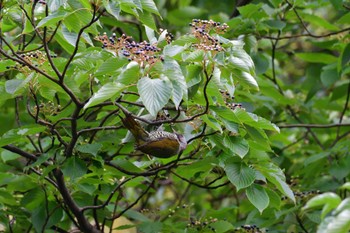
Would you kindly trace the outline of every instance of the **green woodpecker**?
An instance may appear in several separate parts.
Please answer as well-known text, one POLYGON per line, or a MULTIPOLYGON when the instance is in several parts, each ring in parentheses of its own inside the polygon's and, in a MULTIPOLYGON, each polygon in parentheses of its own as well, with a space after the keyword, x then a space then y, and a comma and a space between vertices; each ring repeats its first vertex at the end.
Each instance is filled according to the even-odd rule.
POLYGON ((187 142, 184 136, 180 134, 176 133, 172 133, 160 130, 152 131, 153 132, 148 132, 132 117, 130 113, 128 113, 123 110, 126 118, 121 118, 124 125, 132 134, 136 141, 137 149, 144 153, 151 155, 155 157, 166 158, 176 155, 183 151, 187 146, 187 142))

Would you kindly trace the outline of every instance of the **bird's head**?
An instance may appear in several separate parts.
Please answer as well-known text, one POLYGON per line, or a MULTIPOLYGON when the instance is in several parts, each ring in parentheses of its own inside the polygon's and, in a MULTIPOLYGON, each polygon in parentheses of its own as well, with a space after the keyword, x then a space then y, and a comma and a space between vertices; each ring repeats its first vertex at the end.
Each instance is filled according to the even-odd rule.
POLYGON ((179 151, 180 152, 181 152, 186 149, 187 145, 187 143, 186 139, 183 135, 176 133, 175 133, 178 139, 180 144, 179 151))

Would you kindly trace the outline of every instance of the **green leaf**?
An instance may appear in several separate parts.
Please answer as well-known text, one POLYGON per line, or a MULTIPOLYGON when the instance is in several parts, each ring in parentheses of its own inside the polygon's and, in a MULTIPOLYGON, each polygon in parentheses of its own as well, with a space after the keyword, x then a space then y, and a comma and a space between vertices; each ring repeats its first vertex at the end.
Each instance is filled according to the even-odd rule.
POLYGON ((202 120, 211 128, 222 133, 222 129, 218 121, 213 117, 209 115, 204 115, 203 117, 202 115, 202 120))
POLYGON ((145 26, 145 31, 149 42, 152 44, 153 44, 157 42, 157 38, 155 36, 155 31, 147 26, 145 24, 144 28, 145 26))
POLYGON ((97 70, 95 74, 96 76, 113 74, 117 73, 118 69, 120 68, 127 63, 127 59, 122 59, 118 57, 111 57, 102 63, 101 65, 97 70))
POLYGON ((17 205, 16 198, 15 200, 14 196, 5 189, 4 188, 0 188, 0 204, 2 205, 6 205, 13 206, 17 205))
MULTIPOLYGON (((348 65, 350 64, 350 44, 347 44, 344 48, 341 55, 341 68, 343 69, 348 65)), ((350 13, 349 14, 350 16, 350 13)))
POLYGON ((22 203, 20 204, 26 208, 26 209, 33 210, 37 208, 37 206, 41 205, 46 199, 45 200, 45 195, 42 189, 32 189, 25 194, 20 203, 22 203))
POLYGON ((350 182, 347 182, 343 184, 340 188, 343 189, 350 190, 350 182))
POLYGON ((66 160, 62 168, 63 174, 67 177, 68 177, 72 180, 74 180, 85 175, 87 171, 87 166, 86 168, 85 162, 76 156, 72 156, 66 160))
POLYGON ((232 184, 234 184, 238 191, 243 188, 245 188, 249 186, 254 182, 256 175, 256 174, 254 170, 243 163, 237 163, 230 159, 230 160, 225 161, 224 169, 228 178, 232 184))
POLYGON ((132 162, 125 159, 115 159, 111 162, 113 162, 113 164, 117 165, 128 171, 138 172, 142 172, 142 169, 141 169, 133 164, 132 162))
POLYGON ((159 16, 161 16, 153 0, 141 0, 142 8, 142 9, 150 12, 155 14, 159 16))
POLYGON ((24 92, 27 85, 32 79, 35 75, 35 73, 30 73, 27 77, 27 78, 23 80, 19 79, 13 79, 6 81, 5 86, 6 92, 10 94, 16 95, 17 96, 23 93, 24 92))
MULTIPOLYGON (((343 211, 333 218, 332 219, 332 220, 328 222, 326 230, 326 231, 323 232, 330 233, 348 233, 350 229, 350 210, 347 210, 343 211)), ((322 231, 317 231, 320 232, 322 231)))
POLYGON ((176 45, 168 44, 170 45, 166 45, 163 50, 163 54, 166 56, 173 57, 185 50, 185 47, 184 46, 176 45))
POLYGON ((315 25, 321 28, 325 28, 325 29, 334 31, 341 30, 336 25, 329 22, 330 21, 322 17, 320 17, 315 14, 302 14, 302 16, 301 16, 306 22, 310 22, 310 23, 315 25))
POLYGON ((247 154, 249 150, 249 146, 247 142, 244 138, 240 137, 232 136, 226 136, 228 137, 224 137, 223 142, 226 147, 234 153, 238 155, 242 160, 246 154, 247 154))
POLYGON ((267 27, 270 27, 272 29, 281 30, 286 27, 287 23, 286 25, 286 22, 279 20, 267 20, 262 22, 267 25, 269 26, 267 27))
POLYGON ((79 151, 83 153, 85 153, 93 155, 96 157, 98 152, 102 147, 102 145, 98 143, 93 143, 95 144, 89 144, 79 145, 75 148, 79 151))
POLYGON ((73 52, 74 48, 75 45, 73 45, 69 42, 68 42, 63 34, 63 31, 65 27, 63 26, 62 25, 62 29, 59 29, 56 34, 55 37, 58 43, 64 50, 70 54, 73 52))
POLYGON ((184 7, 176 8, 173 10, 168 12, 167 19, 170 23, 171 25, 180 26, 187 25, 192 19, 197 18, 201 18, 199 17, 207 11, 206 9, 205 9, 193 6, 186 6, 184 7))
POLYGON ((145 12, 139 14, 139 20, 145 25, 154 30, 157 30, 157 27, 154 21, 154 19, 151 13, 146 11, 143 11, 145 12))
POLYGON ((329 212, 337 207, 341 202, 341 198, 337 195, 333 193, 329 192, 328 192, 316 196, 310 199, 303 208, 303 210, 305 210, 317 207, 323 206, 321 216, 322 220, 329 212))
POLYGON ((9 70, 9 68, 14 66, 17 63, 11 60, 1 59, 0 62, 0 72, 5 72, 3 71, 9 70))
POLYGON ((187 53, 183 53, 182 55, 182 59, 186 62, 202 62, 205 56, 205 52, 202 50, 195 50, 195 51, 187 53))
POLYGON ((66 13, 61 7, 58 11, 56 11, 44 18, 38 23, 37 28, 39 28, 47 26, 56 26, 55 24, 63 19, 67 15, 67 11, 66 13))
POLYGON ((269 197, 266 192, 264 188, 262 186, 255 184, 253 184, 246 189, 246 194, 249 200, 259 211, 260 213, 264 212, 262 211, 267 208, 269 204, 269 197))
POLYGON ((156 116, 159 111, 167 104, 172 92, 171 84, 167 80, 163 79, 151 79, 148 77, 142 77, 144 78, 140 79, 137 85, 141 99, 146 108, 152 116, 156 116))
POLYGON ((256 166, 257 170, 261 172, 268 180, 276 186, 278 190, 289 198, 294 202, 295 202, 295 198, 293 192, 287 184, 286 181, 283 171, 273 163, 266 163, 266 162, 260 164, 256 166))
POLYGON ((143 222, 140 224, 139 224, 137 228, 140 232, 147 233, 162 232, 162 228, 163 226, 162 222, 156 221, 146 221, 148 222, 143 222))
POLYGON ((121 91, 125 88, 126 88, 123 84, 117 83, 107 83, 107 84, 103 86, 95 93, 94 94, 85 105, 84 108, 85 109, 92 107, 96 105, 105 101, 106 100, 111 99, 114 97, 115 97, 120 94, 121 91))
POLYGON ((68 14, 64 19, 64 24, 67 28, 70 31, 79 32, 80 29, 84 26, 88 25, 90 22, 92 18, 92 14, 89 9, 80 8, 68 14))
POLYGON ((255 67, 254 63, 252 59, 246 51, 238 46, 234 46, 231 51, 228 59, 228 63, 232 68, 236 68, 252 75, 253 76, 255 76, 255 67))
POLYGON ((258 14, 258 13, 261 9, 262 4, 246 4, 248 5, 238 7, 238 10, 242 16, 242 17, 247 18, 249 18, 253 16, 258 14))
POLYGON ((346 24, 346 23, 350 22, 350 12, 349 12, 345 14, 337 20, 337 23, 340 25, 346 24))
POLYGON ((102 1, 104 8, 105 6, 106 11, 116 18, 118 20, 119 20, 121 9, 118 2, 114 1, 104 0, 102 1))
POLYGON ((18 159, 20 156, 21 158, 21 156, 17 154, 10 151, 4 150, 1 154, 0 156, 3 162, 6 163, 9 161, 18 159))
POLYGON ((216 233, 232 232, 234 231, 234 227, 231 223, 227 221, 220 220, 210 224, 210 226, 211 226, 213 230, 214 228, 216 233))
POLYGON ((173 88, 171 98, 177 109, 183 99, 187 99, 188 96, 187 87, 186 81, 181 69, 180 65, 176 61, 172 59, 166 58, 163 64, 164 70, 164 74, 168 77, 172 84, 173 88))
POLYGON ((25 192, 32 189, 36 188, 38 184, 36 182, 32 177, 23 175, 25 176, 17 176, 8 183, 7 188, 8 190, 20 192, 25 192))
POLYGON ((46 127, 44 126, 32 125, 28 125, 26 126, 22 126, 21 128, 15 129, 10 130, 0 137, 0 147, 17 142, 24 141, 25 139, 26 138, 22 136, 24 136, 36 134, 42 132, 46 130, 46 127))
POLYGON ((329 88, 341 77, 338 75, 336 63, 335 63, 323 67, 322 69, 321 78, 320 76, 323 85, 328 88, 329 88))
POLYGON ((259 91, 259 87, 258 84, 253 76, 249 73, 242 71, 237 78, 238 81, 244 86, 245 86, 250 89, 257 91, 259 91))
POLYGON ((313 63, 322 63, 326 64, 335 63, 337 60, 338 59, 334 56, 329 54, 323 53, 318 53, 314 52, 312 53, 296 53, 296 56, 301 59, 308 62, 313 63))
POLYGON ((265 191, 266 191, 269 197, 269 205, 270 209, 271 207, 276 209, 279 210, 281 206, 281 197, 275 192, 270 189, 266 189, 265 191))
POLYGON ((350 198, 348 197, 349 198, 345 198, 337 207, 333 212, 333 213, 331 214, 336 215, 342 212, 342 211, 349 210, 350 210, 350 198))
POLYGON ((133 61, 129 63, 128 64, 128 65, 122 69, 121 74, 118 76, 117 81, 119 83, 126 84, 124 85, 135 83, 140 77, 140 67, 138 63, 133 61))
POLYGON ((45 228, 46 229, 50 228, 51 226, 56 224, 60 222, 63 216, 63 212, 61 208, 57 208, 57 203, 52 202, 48 202, 48 204, 37 206, 37 208, 33 210, 31 217, 31 222, 37 232, 46 232, 45 228))

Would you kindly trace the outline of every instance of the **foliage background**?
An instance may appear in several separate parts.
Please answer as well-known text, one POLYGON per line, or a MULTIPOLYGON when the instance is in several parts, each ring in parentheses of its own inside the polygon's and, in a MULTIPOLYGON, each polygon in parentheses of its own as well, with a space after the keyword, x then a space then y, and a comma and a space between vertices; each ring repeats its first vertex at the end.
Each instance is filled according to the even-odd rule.
MULTIPOLYGON (((348 198, 350 165, 349 144, 350 47, 349 42, 350 18, 349 3, 338 0, 283 1, 278 0, 258 1, 158 0, 154 6, 152 0, 84 1, 9 1, 0 1, 1 36, 0 87, 1 124, 0 131, 0 220, 5 232, 70 232, 72 228, 87 232, 108 232, 114 220, 122 216, 131 220, 125 228, 136 225, 139 232, 227 232, 235 230, 243 232, 261 232, 347 232, 350 228, 350 207, 348 198), (180 123, 170 117, 174 128, 193 141, 180 158, 161 159, 130 155, 134 151, 132 142, 122 143, 127 131, 122 127, 114 101, 118 101, 135 114, 147 115, 139 110, 145 105, 149 112, 160 110, 151 97, 147 99, 135 85, 144 76, 146 68, 130 65, 127 59, 115 56, 101 48, 101 43, 93 39, 100 32, 126 34, 138 41, 153 39, 146 31, 144 25, 158 32, 160 27, 174 34, 175 40, 171 45, 162 44, 166 62, 153 70, 152 76, 162 80, 180 80, 185 84, 177 89, 169 84, 160 84, 154 90, 180 91, 181 111, 180 123), (186 36, 190 29, 188 24, 195 18, 226 22, 230 27, 224 37, 235 42, 232 46, 223 39, 226 50, 223 60, 201 54, 186 44, 197 42, 186 36), (221 72, 218 78, 210 68, 216 66, 221 72), (231 103, 242 104, 242 108, 229 108, 231 103), (227 90, 230 98, 219 92, 219 88, 227 90), (245 70, 252 76, 238 76, 245 70), (255 67, 248 61, 247 54, 253 59, 255 67), (39 55, 30 55, 29 51, 39 51, 39 55), (253 76, 259 86, 258 92, 253 80, 253 76), (140 94, 143 102, 138 102, 140 94)), ((156 100, 167 108, 171 117, 176 116, 178 111, 174 111, 175 94, 156 100)), ((171 130, 168 123, 165 130, 171 130)))

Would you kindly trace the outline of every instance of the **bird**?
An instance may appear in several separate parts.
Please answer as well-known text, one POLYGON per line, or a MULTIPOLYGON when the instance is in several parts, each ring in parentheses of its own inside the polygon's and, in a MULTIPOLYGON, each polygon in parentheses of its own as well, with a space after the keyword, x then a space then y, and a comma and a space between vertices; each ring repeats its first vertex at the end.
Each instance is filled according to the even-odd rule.
POLYGON ((133 117, 130 112, 126 112, 125 109, 122 109, 126 117, 121 117, 122 122, 125 127, 129 130, 134 137, 136 142, 136 149, 144 153, 155 157, 162 158, 168 158, 181 153, 187 146, 187 142, 184 136, 180 134, 175 132, 173 133, 165 131, 159 129, 154 131, 149 132, 144 129, 133 117))

